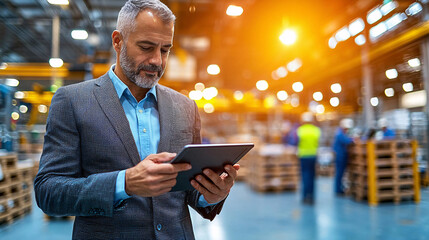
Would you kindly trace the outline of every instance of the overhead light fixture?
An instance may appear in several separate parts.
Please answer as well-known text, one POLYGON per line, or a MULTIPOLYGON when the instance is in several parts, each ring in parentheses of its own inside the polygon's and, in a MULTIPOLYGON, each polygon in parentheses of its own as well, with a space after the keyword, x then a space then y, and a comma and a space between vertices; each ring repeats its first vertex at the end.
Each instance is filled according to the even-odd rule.
POLYGON ((238 16, 242 15, 243 11, 243 8, 239 6, 233 5, 229 5, 226 11, 226 14, 229 16, 238 16))
POLYGON ((201 100, 203 98, 203 94, 202 91, 194 90, 193 90, 189 92, 189 98, 193 100, 201 100))
POLYGON ((280 78, 283 78, 287 76, 288 72, 286 68, 283 66, 279 67, 276 71, 276 75, 280 78))
POLYGON ((359 46, 361 46, 365 44, 366 43, 366 39, 364 35, 362 34, 361 34, 357 36, 354 41, 355 41, 355 43, 359 46))
POLYGON ((383 34, 387 31, 387 27, 385 23, 386 22, 382 22, 378 24, 370 29, 370 37, 373 41, 374 40, 383 34))
POLYGON ((400 23, 407 18, 405 14, 403 13, 397 13, 385 21, 386 26, 388 30, 390 30, 396 26, 400 23))
POLYGON ((4 62, 3 61, 0 65, 0 70, 3 70, 7 68, 8 64, 4 62))
POLYGON ((415 2, 411 4, 405 11, 405 12, 408 16, 412 16, 417 14, 423 10, 423 8, 421 4, 417 2, 415 2))
POLYGON ((208 74, 213 75, 218 75, 220 72, 220 67, 216 64, 212 64, 208 66, 207 69, 208 74))
POLYGON ((47 0, 48 2, 49 3, 53 5, 69 5, 69 1, 67 0, 47 0))
POLYGON ((257 80, 256 86, 258 90, 263 91, 267 90, 269 86, 267 81, 265 80, 259 80, 258 82, 257 80))
POLYGON ((19 81, 17 79, 11 78, 7 78, 5 81, 5 85, 12 87, 17 87, 19 85, 19 81))
POLYGON ((297 58, 293 60, 287 64, 287 70, 291 71, 289 72, 294 72, 298 70, 302 65, 302 63, 301 59, 297 58))
POLYGON ((379 103, 379 99, 376 97, 372 97, 370 100, 371 105, 375 107, 376 105, 377 107, 379 103))
POLYGON ((218 95, 218 91, 216 87, 210 87, 203 90, 203 98, 207 100, 210 100, 218 95))
POLYGON ((329 47, 332 49, 334 49, 336 47, 337 43, 336 39, 334 38, 336 37, 331 37, 328 42, 329 47))
POLYGON ((365 27, 365 25, 364 21, 360 18, 357 19, 350 23, 348 28, 351 35, 352 36, 354 36, 363 31, 365 27))
POLYGON ((277 98, 281 101, 285 101, 288 97, 288 95, 286 91, 282 90, 280 91, 278 91, 277 94, 277 98))
POLYGON ((199 82, 198 84, 197 82, 194 86, 195 90, 202 91, 205 89, 205 85, 203 83, 199 82))
POLYGON ((316 101, 321 101, 323 99, 323 95, 319 90, 318 92, 314 92, 313 95, 313 99, 316 101))
POLYGON ((297 34, 294 30, 290 29, 285 29, 279 37, 280 41, 284 44, 289 46, 295 43, 297 39, 297 34))
POLYGON ((16 91, 14 95, 14 98, 19 99, 23 99, 25 97, 25 93, 21 91, 16 91))
POLYGON ((61 58, 50 58, 49 61, 50 66, 54 68, 57 68, 62 67, 64 62, 63 61, 61 58))
POLYGON ((41 113, 47 113, 48 109, 48 107, 47 106, 42 104, 43 105, 39 105, 38 107, 38 111, 41 113))
POLYGON ((367 14, 367 21, 369 24, 373 24, 374 23, 381 19, 383 15, 382 14, 382 13, 379 8, 376 8, 372 10, 367 14))
POLYGON ((334 107, 340 106, 339 105, 340 102, 338 97, 333 97, 331 98, 330 99, 330 105, 334 107))
POLYGON ((71 33, 72 38, 76 40, 86 40, 88 37, 88 32, 85 30, 73 30, 71 33))
POLYGON ((398 73, 396 69, 392 68, 394 69, 390 69, 386 70, 385 74, 388 79, 394 79, 398 77, 398 73))
POLYGON ((316 106, 316 112, 319 114, 321 114, 325 112, 325 107, 321 104, 320 104, 316 106))
POLYGON ((405 92, 409 92, 413 91, 413 84, 409 82, 408 83, 404 83, 402 86, 402 87, 405 92))
POLYGON ((384 16, 385 16, 395 9, 396 7, 397 9, 398 3, 395 1, 391 1, 387 3, 380 7, 380 10, 383 15, 384 16))
POLYGON ((235 100, 240 101, 244 98, 244 94, 240 91, 235 91, 233 95, 235 100))
POLYGON ((342 28, 336 32, 335 37, 335 38, 337 41, 338 42, 347 40, 351 35, 347 27, 344 27, 342 28))
POLYGON ((339 83, 335 83, 331 85, 331 91, 334 93, 340 93, 342 90, 342 88, 340 84, 339 83))
POLYGON ((408 60, 409 67, 410 66, 414 68, 419 67, 421 64, 420 60, 418 59, 420 58, 415 58, 408 60))
POLYGON ((387 97, 393 97, 394 96, 394 92, 395 93, 393 88, 386 88, 384 92, 387 97))
POLYGON ((296 93, 297 91, 297 93, 302 91, 304 87, 302 83, 300 82, 296 82, 292 84, 292 88, 296 93))
POLYGON ((210 103, 206 103, 203 108, 206 113, 213 113, 215 110, 214 106, 212 106, 214 105, 210 103))
POLYGON ((19 107, 19 111, 22 113, 27 113, 28 109, 29 108, 25 105, 20 105, 19 107))

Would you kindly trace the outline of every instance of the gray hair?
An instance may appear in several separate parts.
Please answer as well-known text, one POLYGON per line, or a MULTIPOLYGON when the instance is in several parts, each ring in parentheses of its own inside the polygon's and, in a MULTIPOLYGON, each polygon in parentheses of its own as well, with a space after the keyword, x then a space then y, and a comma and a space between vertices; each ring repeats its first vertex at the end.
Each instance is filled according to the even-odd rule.
POLYGON ((156 15, 166 24, 171 22, 175 23, 176 16, 172 12, 165 4, 158 0, 128 0, 125 4, 121 9, 118 15, 117 24, 117 28, 126 39, 129 33, 134 30, 136 26, 135 21, 136 18, 139 13, 147 9, 153 10, 156 15))

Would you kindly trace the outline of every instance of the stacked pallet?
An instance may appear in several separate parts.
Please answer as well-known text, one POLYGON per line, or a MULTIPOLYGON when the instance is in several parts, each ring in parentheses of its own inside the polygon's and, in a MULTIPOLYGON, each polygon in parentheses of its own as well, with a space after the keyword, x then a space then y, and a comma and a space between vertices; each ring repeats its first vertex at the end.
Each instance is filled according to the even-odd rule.
POLYGON ((385 140, 381 141, 375 141, 361 142, 354 145, 352 149, 351 161, 349 165, 349 175, 350 193, 359 201, 364 199, 368 200, 369 204, 375 205, 382 201, 393 201, 396 203, 406 199, 412 199, 416 202, 420 202, 420 188, 418 168, 416 157, 417 142, 410 140, 385 140))
POLYGON ((257 154, 256 153, 258 150, 260 145, 261 145, 260 141, 257 137, 247 134, 238 134, 240 135, 236 135, 228 137, 227 142, 228 143, 252 143, 254 144, 254 148, 249 151, 238 163, 240 165, 240 169, 236 178, 237 181, 245 181, 245 180, 249 173, 249 165, 252 160, 251 159, 255 158, 257 154))
POLYGON ((255 151, 254 155, 249 155, 250 159, 248 168, 249 170, 246 180, 247 182, 254 190, 263 192, 270 191, 275 191, 296 190, 298 185, 299 177, 299 167, 297 158, 294 150, 279 147, 281 150, 269 151, 265 152, 261 151, 255 151))
POLYGON ((0 167, 1 165, 0 174, 0 224, 9 223, 31 211, 32 203, 31 191, 33 179, 33 166, 22 166, 18 164, 17 157, 14 153, 10 155, 0 156, 0 167))

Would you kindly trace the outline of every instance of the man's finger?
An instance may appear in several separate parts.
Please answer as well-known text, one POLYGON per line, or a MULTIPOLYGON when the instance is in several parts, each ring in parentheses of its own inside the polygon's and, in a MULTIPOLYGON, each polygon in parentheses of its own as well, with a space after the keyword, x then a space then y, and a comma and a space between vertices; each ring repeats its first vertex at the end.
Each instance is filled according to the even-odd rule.
POLYGON ((163 163, 171 161, 177 155, 176 153, 162 152, 163 153, 154 154, 150 154, 150 155, 145 158, 149 160, 150 160, 156 163, 163 163))
POLYGON ((159 164, 156 166, 158 169, 158 173, 165 174, 174 174, 182 171, 186 171, 191 169, 193 167, 188 163, 176 163, 178 164, 162 163, 164 164, 159 164))

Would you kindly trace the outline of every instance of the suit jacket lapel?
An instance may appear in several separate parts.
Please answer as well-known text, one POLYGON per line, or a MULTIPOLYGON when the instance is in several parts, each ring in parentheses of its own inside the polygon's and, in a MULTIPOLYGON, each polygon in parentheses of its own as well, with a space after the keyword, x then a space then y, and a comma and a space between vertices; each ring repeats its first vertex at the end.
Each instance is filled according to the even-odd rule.
POLYGON ((114 88, 114 86, 109 77, 108 74, 101 76, 96 83, 97 87, 94 88, 94 94, 100 106, 111 123, 116 132, 121 140, 128 154, 134 165, 138 164, 140 162, 140 158, 129 124, 122 106, 119 101, 118 96, 114 88))
POLYGON ((174 103, 169 93, 161 86, 159 85, 156 86, 157 93, 158 109, 160 121, 160 141, 158 147, 158 153, 161 152, 169 151, 170 147, 170 142, 172 130, 174 130, 175 123, 174 120, 174 103))

